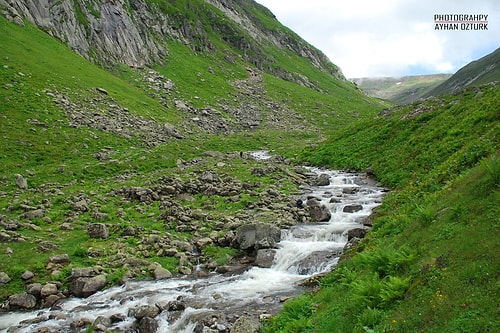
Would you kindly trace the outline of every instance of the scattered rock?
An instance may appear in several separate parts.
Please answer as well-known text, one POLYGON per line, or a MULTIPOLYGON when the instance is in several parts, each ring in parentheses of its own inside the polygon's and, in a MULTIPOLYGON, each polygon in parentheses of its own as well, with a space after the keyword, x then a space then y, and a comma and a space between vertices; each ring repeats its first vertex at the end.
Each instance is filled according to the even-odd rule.
POLYGON ((155 279, 156 280, 167 279, 172 277, 173 276, 171 272, 168 270, 160 266, 157 266, 154 270, 153 274, 155 279))
POLYGON ((18 188, 23 190, 27 190, 28 188, 27 180, 21 175, 20 174, 16 174, 16 184, 18 188))
POLYGON ((40 292, 41 297, 45 298, 50 295, 54 295, 58 293, 59 292, 58 289, 57 285, 53 283, 48 283, 44 285, 43 286, 40 292))
POLYGON ((42 284, 38 283, 32 283, 34 284, 29 284, 26 289, 27 293, 32 295, 36 297, 36 298, 40 298, 41 296, 41 291, 43 287, 42 284))
POLYGON ((74 295, 78 297, 87 297, 95 293, 101 289, 106 285, 106 278, 103 274, 92 277, 79 277, 73 280, 70 285, 70 292, 74 295))
POLYGON ((252 318, 244 316, 239 318, 234 322, 230 332, 233 333, 256 333, 260 332, 260 330, 261 326, 259 321, 253 318, 252 318))
POLYGON ((37 301, 34 295, 25 292, 23 293, 15 294, 10 296, 8 299, 10 307, 16 309, 32 309, 36 307, 37 301))
POLYGON ((55 255, 51 257, 50 256, 49 262, 55 264, 60 264, 65 265, 70 263, 71 261, 68 254, 61 254, 59 255, 55 255))
POLYGON ((28 270, 26 271, 22 274, 21 278, 25 281, 29 280, 34 277, 34 273, 28 270))
POLYGON ((6 284, 10 281, 11 281, 11 280, 7 273, 3 272, 0 272, 0 286, 2 286, 6 284))
POLYGON ((107 238, 109 235, 109 231, 106 225, 102 223, 91 223, 87 224, 87 230, 89 237, 94 238, 107 238))
POLYGON ((107 89, 106 91, 104 88, 97 87, 96 90, 96 91, 105 95, 108 95, 107 89))
POLYGON ((29 220, 34 220, 32 219, 40 218, 44 217, 44 210, 42 209, 35 209, 37 210, 28 211, 20 216, 29 220))

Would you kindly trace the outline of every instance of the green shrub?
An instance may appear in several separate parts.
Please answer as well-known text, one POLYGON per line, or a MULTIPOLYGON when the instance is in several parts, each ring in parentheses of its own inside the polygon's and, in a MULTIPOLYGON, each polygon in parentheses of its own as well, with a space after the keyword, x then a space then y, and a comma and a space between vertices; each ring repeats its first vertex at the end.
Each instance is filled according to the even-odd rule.
POLYGON ((428 226, 435 221, 437 215, 437 211, 435 207, 431 205, 421 205, 417 204, 413 210, 411 215, 423 226, 428 226))
POLYGON ((292 333, 307 332, 309 328, 311 328, 312 323, 310 319, 311 314, 314 312, 315 308, 310 295, 304 295, 295 299, 287 301, 284 305, 284 314, 277 317, 271 318, 265 326, 263 331, 267 333, 280 332, 292 333))
POLYGON ((355 263, 370 271, 376 272, 380 279, 390 275, 398 275, 404 272, 414 261, 416 257, 415 252, 406 248, 396 249, 392 246, 380 246, 374 250, 362 252, 353 259, 355 263))
POLYGON ((486 182, 491 184, 491 187, 495 188, 499 186, 500 184, 500 158, 495 156, 493 156, 493 157, 485 159, 482 161, 482 165, 484 169, 486 172, 486 182))

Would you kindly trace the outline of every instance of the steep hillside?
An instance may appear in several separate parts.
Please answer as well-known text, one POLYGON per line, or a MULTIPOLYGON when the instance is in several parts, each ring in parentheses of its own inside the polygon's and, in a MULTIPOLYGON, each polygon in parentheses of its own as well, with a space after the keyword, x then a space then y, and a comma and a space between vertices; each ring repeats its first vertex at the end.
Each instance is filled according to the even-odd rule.
POLYGON ((368 95, 383 99, 389 100, 397 104, 406 104, 414 102, 423 96, 432 89, 452 76, 448 74, 437 74, 435 75, 412 76, 393 78, 394 77, 374 78, 359 78, 351 79, 352 82, 356 83, 358 87, 367 93, 368 95))
POLYGON ((426 93, 422 97, 437 96, 444 94, 449 94, 461 89, 461 88, 471 86, 479 86, 479 85, 500 80, 500 48, 493 52, 479 59, 468 64, 455 73, 453 76, 438 86, 426 93))
POLYGON ((266 149, 292 157, 300 148, 315 145, 324 138, 326 131, 341 128, 354 120, 373 117, 383 107, 379 102, 360 93, 323 55, 280 24, 267 10, 251 1, 227 2, 181 1, 59 1, 48 6, 47 2, 29 1, 2 2, 2 12, 13 21, 0 17, 2 40, 0 47, 0 135, 2 146, 0 169, 0 299, 23 293, 30 284, 58 281, 60 290, 69 293, 72 268, 96 267, 108 287, 130 278, 153 278, 159 266, 173 274, 190 274, 198 263, 211 270, 229 263, 236 257, 246 254, 231 246, 237 228, 242 224, 272 221, 280 226, 308 219, 290 204, 305 180, 289 162, 261 171, 262 165, 247 157, 247 150, 266 149), (168 26, 140 23, 148 14, 175 26, 168 26), (85 39, 77 49, 73 43, 77 37, 85 39), (251 30, 240 30, 239 19, 251 30))
POLYGON ((359 170, 370 167, 379 180, 392 189, 377 214, 371 235, 347 255, 339 270, 322 280, 320 290, 286 303, 284 314, 269 321, 269 332, 331 332, 498 331, 498 233, 499 125, 497 84, 469 88, 460 93, 390 109, 380 101, 362 94, 324 55, 281 24, 267 9, 249 0, 136 0, 132 1, 64 0, 60 1, 0 0, 0 7, 5 18, 0 17, 0 143, 0 310, 10 310, 9 294, 32 298, 20 308, 50 307, 69 295, 87 296, 79 284, 83 277, 98 283, 91 291, 119 284, 128 279, 159 279, 178 274, 193 276, 231 269, 254 254, 236 246, 236 230, 249 224, 270 223, 277 228, 312 220, 308 214, 295 206, 295 199, 308 182, 297 162, 359 170), (278 157, 266 165, 249 157, 247 152, 259 149, 271 150, 278 157), (32 286, 47 287, 34 298, 32 286))
POLYGON ((24 0, 7 1, 1 0, 0 5, 4 6, 3 13, 9 19, 21 25, 23 17, 48 33, 63 41, 72 49, 86 58, 100 64, 107 66, 120 63, 133 67, 143 67, 165 62, 172 50, 169 44, 171 40, 179 41, 196 52, 225 54, 227 62, 235 62, 237 57, 241 57, 259 69, 285 79, 300 82, 304 85, 314 86, 314 81, 301 71, 299 67, 290 66, 282 57, 286 57, 288 52, 304 59, 311 65, 340 79, 344 79, 339 69, 328 60, 326 56, 279 23, 271 12, 253 1, 245 0, 234 1, 212 0, 184 0, 168 1, 164 0, 104 1, 97 0, 83 1, 65 0, 50 4, 44 1, 24 0))
POLYGON ((335 271, 321 280, 321 289, 286 304, 284 312, 269 322, 266 332, 492 332, 500 330, 498 318, 499 281, 500 261, 496 250, 500 245, 499 226, 500 147, 499 143, 500 123, 498 104, 500 93, 498 82, 477 87, 468 88, 453 95, 430 99, 422 103, 386 110, 374 119, 353 124, 350 128, 335 133, 324 145, 313 151, 304 151, 302 156, 311 163, 339 168, 371 169, 382 182, 393 189, 375 215, 372 233, 344 256, 344 260, 335 271))

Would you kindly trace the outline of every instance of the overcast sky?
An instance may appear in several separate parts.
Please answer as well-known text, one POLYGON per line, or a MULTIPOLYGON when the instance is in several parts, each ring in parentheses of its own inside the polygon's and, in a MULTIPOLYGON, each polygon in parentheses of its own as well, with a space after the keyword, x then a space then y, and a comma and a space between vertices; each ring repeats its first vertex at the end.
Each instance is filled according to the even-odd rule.
POLYGON ((281 23, 295 32, 308 42, 325 53, 332 62, 340 67, 347 78, 414 75, 444 73, 453 73, 471 61, 476 60, 500 47, 500 1, 496 0, 255 0, 273 12, 281 23), (465 14, 469 15, 482 14, 487 15, 488 31, 442 30, 435 30, 434 14, 465 14))

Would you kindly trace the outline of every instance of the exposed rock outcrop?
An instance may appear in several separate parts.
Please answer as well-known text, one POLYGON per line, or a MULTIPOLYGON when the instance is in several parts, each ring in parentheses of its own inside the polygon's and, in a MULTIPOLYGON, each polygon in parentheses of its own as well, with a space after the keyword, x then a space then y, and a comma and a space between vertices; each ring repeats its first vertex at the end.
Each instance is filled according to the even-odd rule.
POLYGON ((219 0, 207 0, 208 6, 189 7, 189 11, 178 4, 173 5, 176 10, 170 13, 156 4, 143 0, 126 1, 122 0, 110 1, 91 0, 85 1, 62 0, 55 2, 44 0, 0 0, 3 7, 2 14, 11 21, 24 26, 23 18, 30 21, 51 35, 66 43, 74 50, 89 60, 105 65, 120 63, 133 67, 141 67, 163 62, 168 53, 167 43, 165 37, 180 41, 195 50, 209 52, 217 49, 217 44, 209 38, 214 32, 229 46, 239 51, 247 61, 264 71, 270 72, 279 77, 315 89, 320 89, 304 75, 286 70, 275 65, 276 61, 262 51, 269 43, 280 49, 292 51, 312 62, 316 67, 339 79, 345 79, 338 67, 332 64, 325 55, 296 35, 287 33, 280 29, 273 30, 266 28, 249 8, 256 7, 271 19, 275 19, 273 14, 257 3, 219 0))

